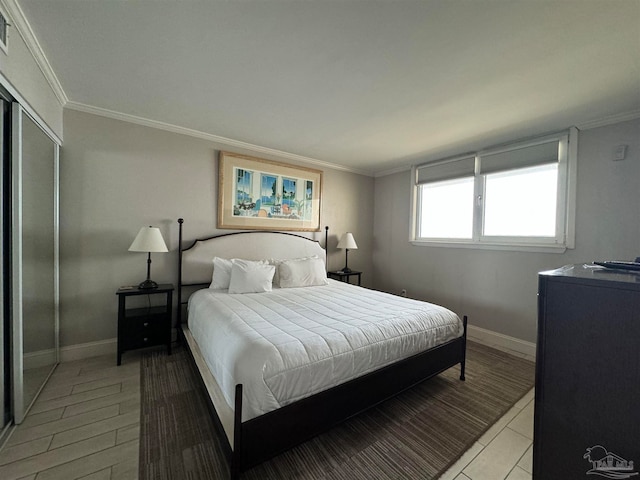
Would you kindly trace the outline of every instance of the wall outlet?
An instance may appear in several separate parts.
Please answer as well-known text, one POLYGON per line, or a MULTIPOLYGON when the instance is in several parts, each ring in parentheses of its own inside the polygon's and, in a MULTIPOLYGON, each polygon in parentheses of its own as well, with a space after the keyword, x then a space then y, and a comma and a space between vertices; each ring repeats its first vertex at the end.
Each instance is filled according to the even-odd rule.
POLYGON ((406 289, 402 289, 401 292, 401 296, 406 297, 407 297, 407 291, 406 289))

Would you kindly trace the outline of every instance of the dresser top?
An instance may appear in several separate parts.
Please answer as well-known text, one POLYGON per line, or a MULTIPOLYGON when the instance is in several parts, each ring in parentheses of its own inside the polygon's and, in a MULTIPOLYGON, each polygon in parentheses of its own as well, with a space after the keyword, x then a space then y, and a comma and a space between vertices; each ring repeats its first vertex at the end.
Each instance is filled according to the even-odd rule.
POLYGON ((569 281, 574 280, 597 284, 608 284, 612 286, 611 283, 625 284, 629 286, 636 285, 640 290, 640 272, 636 271, 629 271, 607 268, 590 263, 588 264, 583 264, 567 265, 554 270, 539 272, 539 276, 543 277, 560 277, 569 281))

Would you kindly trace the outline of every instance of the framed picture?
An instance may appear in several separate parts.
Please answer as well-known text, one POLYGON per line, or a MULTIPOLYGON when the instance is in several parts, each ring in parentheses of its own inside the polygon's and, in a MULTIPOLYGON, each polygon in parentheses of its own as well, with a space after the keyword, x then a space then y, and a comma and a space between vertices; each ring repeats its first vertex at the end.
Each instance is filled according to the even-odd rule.
POLYGON ((322 172, 318 170, 302 167, 226 152, 220 152, 219 163, 218 214, 217 228, 293 231, 320 231, 320 211, 322 180, 322 172))

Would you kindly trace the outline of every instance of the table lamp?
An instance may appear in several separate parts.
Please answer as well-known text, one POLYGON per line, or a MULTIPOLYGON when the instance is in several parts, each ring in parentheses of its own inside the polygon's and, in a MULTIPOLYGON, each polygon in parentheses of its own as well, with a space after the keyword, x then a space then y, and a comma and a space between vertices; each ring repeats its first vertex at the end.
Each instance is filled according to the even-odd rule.
POLYGON ((141 282, 137 287, 141 289, 150 289, 157 288, 158 284, 150 279, 151 256, 151 252, 169 252, 159 229, 160 228, 150 226, 141 228, 128 250, 134 252, 148 252, 147 267, 147 277, 145 281, 141 282))
POLYGON ((342 248, 346 249, 345 256, 345 266, 342 270, 342 272, 347 273, 351 273, 351 269, 348 268, 348 251, 351 249, 356 249, 358 248, 352 233, 348 232, 343 234, 336 248, 342 248))

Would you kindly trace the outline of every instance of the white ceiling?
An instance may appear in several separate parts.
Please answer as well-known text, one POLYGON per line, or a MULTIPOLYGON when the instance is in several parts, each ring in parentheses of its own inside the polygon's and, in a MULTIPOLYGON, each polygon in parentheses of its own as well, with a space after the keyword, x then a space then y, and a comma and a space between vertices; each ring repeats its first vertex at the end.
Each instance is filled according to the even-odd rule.
POLYGON ((594 121, 606 117, 640 112, 640 0, 544 0, 302 1, 161 1, 18 0, 70 103, 88 105, 336 164, 360 171, 375 172, 594 121))

